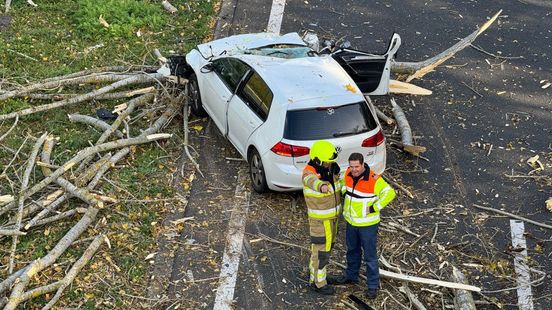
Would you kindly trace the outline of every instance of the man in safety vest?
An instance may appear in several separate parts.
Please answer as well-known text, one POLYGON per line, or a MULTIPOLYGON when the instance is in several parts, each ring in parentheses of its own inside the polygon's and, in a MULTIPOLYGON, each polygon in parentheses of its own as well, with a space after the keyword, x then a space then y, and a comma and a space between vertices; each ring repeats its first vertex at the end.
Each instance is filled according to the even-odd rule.
POLYGON ((349 167, 344 174, 344 185, 342 189, 344 195, 344 204, 343 215, 347 223, 346 231, 347 259, 347 267, 344 275, 336 280, 334 284, 350 284, 358 282, 359 271, 361 263, 361 252, 364 252, 364 260, 366 265, 367 291, 367 298, 372 299, 376 298, 379 285, 379 272, 377 250, 377 242, 378 224, 380 220, 380 211, 394 199, 396 193, 381 176, 372 171, 364 161, 363 155, 359 153, 352 153, 349 158, 349 167))
POLYGON ((337 230, 337 219, 340 213, 341 194, 341 184, 339 178, 340 167, 335 163, 338 155, 335 148, 330 142, 321 140, 315 142, 310 150, 309 154, 311 159, 303 171, 302 175, 303 191, 305 200, 308 210, 308 215, 311 243, 311 255, 309 265, 310 279, 311 287, 317 292, 326 295, 330 295, 335 292, 334 288, 327 285, 330 282, 335 282, 335 279, 331 279, 326 273, 326 267, 329 262, 330 253, 334 243, 337 230))

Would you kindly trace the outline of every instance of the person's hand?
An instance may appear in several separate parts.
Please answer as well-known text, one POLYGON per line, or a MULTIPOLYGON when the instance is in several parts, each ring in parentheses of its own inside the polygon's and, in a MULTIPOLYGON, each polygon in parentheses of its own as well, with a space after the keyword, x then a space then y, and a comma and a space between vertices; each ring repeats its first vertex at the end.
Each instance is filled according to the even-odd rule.
POLYGON ((320 191, 323 193, 328 193, 329 191, 329 186, 327 184, 323 184, 320 188, 320 191))

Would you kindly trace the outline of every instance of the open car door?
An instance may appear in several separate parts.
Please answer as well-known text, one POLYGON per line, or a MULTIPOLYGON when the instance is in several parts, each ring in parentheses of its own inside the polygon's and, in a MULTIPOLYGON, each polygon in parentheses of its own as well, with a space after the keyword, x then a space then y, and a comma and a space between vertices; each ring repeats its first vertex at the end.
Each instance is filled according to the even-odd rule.
POLYGON ((344 48, 340 48, 331 54, 332 58, 338 62, 352 78, 360 89, 366 95, 385 95, 389 93, 390 70, 390 63, 401 44, 401 40, 399 34, 393 33, 392 37, 389 43, 386 53, 382 54, 375 54, 344 48))

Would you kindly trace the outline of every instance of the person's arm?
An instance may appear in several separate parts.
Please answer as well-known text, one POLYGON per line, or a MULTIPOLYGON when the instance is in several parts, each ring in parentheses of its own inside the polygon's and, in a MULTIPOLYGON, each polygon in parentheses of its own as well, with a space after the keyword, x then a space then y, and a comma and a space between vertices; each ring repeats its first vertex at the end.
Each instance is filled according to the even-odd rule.
POLYGON ((311 189, 312 190, 320 192, 321 187, 324 183, 320 180, 319 180, 316 174, 310 171, 307 170, 303 172, 302 181, 303 181, 303 185, 311 189))
POLYGON ((375 211, 379 211, 385 207, 395 198, 396 194, 395 190, 380 176, 376 182, 374 190, 374 194, 379 198, 374 202, 373 207, 375 211))

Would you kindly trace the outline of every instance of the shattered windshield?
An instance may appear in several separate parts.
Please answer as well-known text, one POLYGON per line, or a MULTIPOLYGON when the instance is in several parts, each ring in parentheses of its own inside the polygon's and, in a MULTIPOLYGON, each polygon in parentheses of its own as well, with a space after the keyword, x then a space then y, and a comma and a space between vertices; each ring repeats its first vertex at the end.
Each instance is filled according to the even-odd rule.
POLYGON ((257 55, 264 56, 268 56, 282 58, 286 59, 301 58, 308 57, 312 55, 312 50, 308 47, 272 47, 268 48, 253 49, 244 51, 243 50, 243 54, 257 55))

